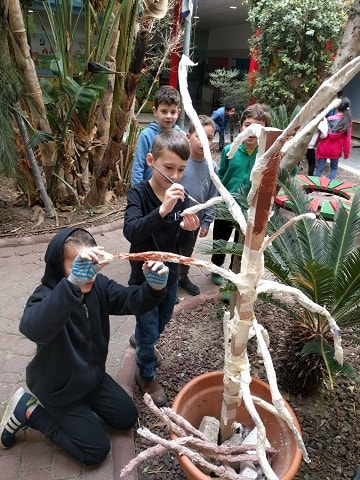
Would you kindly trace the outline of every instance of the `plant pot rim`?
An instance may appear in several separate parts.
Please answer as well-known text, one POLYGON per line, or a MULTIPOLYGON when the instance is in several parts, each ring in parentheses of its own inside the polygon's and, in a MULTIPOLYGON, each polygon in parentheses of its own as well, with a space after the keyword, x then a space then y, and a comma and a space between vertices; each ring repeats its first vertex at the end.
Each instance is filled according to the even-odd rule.
MULTIPOLYGON (((223 391, 223 371, 215 371, 202 374, 194 378, 185 385, 179 392, 173 402, 172 409, 181 415, 183 414, 184 406, 186 403, 186 408, 189 408, 189 396, 198 390, 201 392, 201 384, 208 381, 212 383, 217 383, 223 391)), ((288 455, 292 455, 292 459, 286 473, 281 475, 280 480, 292 480, 298 471, 302 460, 302 454, 300 450, 297 446, 296 441, 289 429, 291 444, 289 448, 289 452, 281 456, 289 458, 288 455)), ((188 480, 210 480, 211 477, 204 473, 187 457, 183 455, 177 455, 177 459, 186 475, 188 480)), ((269 385, 262 380, 252 376, 251 384, 259 386, 259 388, 269 390, 269 385)), ((284 398, 285 405, 291 415, 297 429, 301 432, 299 423, 292 409, 284 398)), ((171 439, 175 439, 178 437, 172 432, 170 432, 171 439)), ((219 417, 221 410, 221 404, 219 410, 219 417)), ((283 420, 279 419, 280 422, 285 423, 283 420)), ((199 425, 193 425, 197 428, 199 425)), ((182 415, 188 420, 185 415, 182 415)), ((269 415, 274 415, 269 413, 269 415)))

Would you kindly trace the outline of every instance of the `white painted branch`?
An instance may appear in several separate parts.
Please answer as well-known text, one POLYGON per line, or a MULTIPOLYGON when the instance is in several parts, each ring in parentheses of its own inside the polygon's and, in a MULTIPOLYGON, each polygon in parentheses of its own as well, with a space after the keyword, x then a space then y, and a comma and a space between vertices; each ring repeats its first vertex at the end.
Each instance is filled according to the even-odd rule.
POLYGON ((185 455, 191 459, 196 464, 208 472, 212 472, 221 477, 231 480, 246 480, 246 478, 238 475, 233 469, 230 469, 223 466, 217 466, 209 462, 200 454, 184 445, 189 440, 185 438, 178 438, 175 440, 168 440, 154 434, 149 429, 138 429, 138 433, 150 441, 163 447, 174 451, 181 455, 185 455))
POLYGON ((235 138, 231 146, 227 155, 229 159, 233 158, 234 155, 237 151, 239 147, 247 138, 251 136, 256 136, 259 140, 261 132, 265 128, 261 125, 259 124, 251 124, 243 131, 239 132, 239 133, 235 138))
POLYGON ((266 430, 262 421, 254 405, 250 392, 250 386, 251 379, 250 375, 248 371, 242 371, 240 379, 240 387, 243 401, 257 429, 257 445, 256 450, 259 460, 259 462, 267 479, 270 480, 279 480, 278 476, 275 473, 271 467, 267 459, 266 454, 265 448, 266 444, 266 430))
POLYGON ((190 207, 184 210, 181 215, 190 214, 195 214, 200 211, 209 207, 224 203, 224 199, 220 196, 221 197, 217 196, 210 199, 204 203, 202 204, 198 204, 190 207))
POLYGON ((219 178, 214 171, 213 167, 211 154, 208 140, 204 129, 192 104, 192 100, 188 91, 187 74, 187 66, 193 66, 194 64, 189 58, 183 55, 179 65, 179 85, 185 111, 188 116, 194 125, 204 150, 204 155, 208 165, 211 178, 219 193, 228 206, 230 212, 239 225, 242 232, 244 233, 246 229, 246 222, 240 207, 225 187, 224 187, 219 178))
POLYGON ((261 329, 255 317, 253 320, 253 326, 255 330, 258 343, 260 349, 261 355, 264 360, 264 364, 266 371, 271 393, 272 401, 279 415, 287 424, 293 433, 299 447, 302 452, 304 460, 309 463, 310 459, 300 433, 296 428, 289 412, 286 408, 283 398, 278 388, 275 371, 269 351, 263 337, 261 329))
POLYGON ((284 154, 290 147, 295 148, 296 145, 300 140, 303 137, 314 130, 324 117, 333 109, 338 107, 341 101, 340 99, 336 98, 324 109, 313 119, 309 121, 300 128, 293 137, 286 142, 285 143, 280 151, 284 154))
POLYGON ((296 288, 281 284, 268 280, 262 280, 257 287, 257 294, 262 293, 275 293, 281 295, 285 295, 287 294, 292 296, 303 306, 309 310, 325 317, 329 324, 330 330, 333 336, 335 353, 334 358, 341 365, 343 365, 343 350, 341 344, 341 330, 334 319, 326 308, 317 304, 310 299, 302 292, 296 288))
POLYGON ((287 229, 291 227, 296 223, 301 220, 308 219, 316 219, 316 215, 313 213, 304 213, 306 214, 301 214, 291 219, 287 222, 280 228, 270 237, 265 238, 261 247, 260 251, 263 252, 267 249, 270 244, 287 229))

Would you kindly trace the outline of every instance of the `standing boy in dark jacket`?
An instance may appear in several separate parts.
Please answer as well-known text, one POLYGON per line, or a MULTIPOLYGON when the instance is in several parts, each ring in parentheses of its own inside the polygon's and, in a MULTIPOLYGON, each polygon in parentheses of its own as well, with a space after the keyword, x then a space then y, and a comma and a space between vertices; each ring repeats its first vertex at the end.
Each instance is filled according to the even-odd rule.
MULTIPOLYGON (((153 173, 150 180, 136 185, 129 191, 124 223, 124 235, 131 244, 130 252, 160 251, 178 253, 178 239, 180 228, 191 231, 199 228, 199 218, 195 214, 180 216, 185 207, 185 194, 184 187, 178 183, 183 175, 190 152, 188 140, 184 135, 174 130, 167 130, 158 134, 154 139, 151 153, 146 154, 146 160, 153 173)), ((160 406, 166 404, 167 398, 163 389, 156 378, 156 366, 158 362, 155 348, 166 325, 170 321, 175 303, 178 279, 178 264, 169 262, 169 275, 166 295, 159 305, 146 313, 136 315, 136 324, 135 337, 130 337, 130 343, 136 347, 136 359, 139 370, 136 374, 136 381, 143 393, 149 393, 156 405, 160 406)), ((131 273, 129 283, 138 285, 143 283, 144 277, 138 262, 131 260, 131 273)))
POLYGON ((26 369, 26 383, 33 395, 27 393, 21 388, 15 393, 6 410, 1 425, 1 445, 7 449, 14 445, 17 431, 30 427, 38 430, 81 462, 87 465, 97 464, 104 460, 110 449, 109 439, 97 417, 115 429, 131 429, 137 420, 137 410, 132 400, 121 386, 115 382, 105 370, 110 334, 109 315, 122 315, 142 313, 155 307, 164 298, 168 269, 160 262, 149 262, 143 266, 146 281, 140 286, 125 287, 97 272, 112 259, 101 247, 97 247, 94 239, 90 233, 83 229, 65 228, 52 239, 47 249, 45 257, 46 266, 42 282, 28 299, 20 324, 20 331, 28 338, 37 344, 36 354, 26 369))

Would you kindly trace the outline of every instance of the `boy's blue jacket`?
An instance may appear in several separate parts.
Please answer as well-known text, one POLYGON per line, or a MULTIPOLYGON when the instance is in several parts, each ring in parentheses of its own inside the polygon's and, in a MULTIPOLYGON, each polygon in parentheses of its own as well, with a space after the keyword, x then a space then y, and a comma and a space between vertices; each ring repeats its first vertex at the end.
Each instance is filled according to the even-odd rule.
POLYGON ((229 127, 230 117, 225 114, 225 107, 223 106, 214 111, 213 112, 211 116, 215 124, 216 129, 216 133, 224 129, 225 133, 229 133, 229 127))
POLYGON ((146 281, 142 286, 125 287, 100 273, 96 277, 94 285, 89 293, 82 295, 80 289, 68 281, 65 275, 63 265, 63 247, 65 239, 76 229, 66 228, 59 232, 50 242, 45 257, 46 267, 42 282, 27 301, 20 323, 20 331, 37 346, 35 356, 26 368, 26 382, 32 393, 37 396, 44 406, 49 405, 56 406, 65 405, 84 397, 103 381, 110 334, 109 315, 123 315, 143 313, 152 309, 164 298, 165 290, 159 291, 153 290, 146 281))
MULTIPOLYGON (((158 123, 154 121, 149 124, 145 129, 143 129, 139 135, 137 140, 131 176, 131 187, 143 181, 146 181, 150 179, 152 175, 152 170, 148 166, 146 162, 146 155, 152 150, 152 146, 154 138, 157 133, 161 132, 161 128, 159 127, 158 123)), ((174 125, 173 128, 179 131, 182 131, 178 125, 174 125)))

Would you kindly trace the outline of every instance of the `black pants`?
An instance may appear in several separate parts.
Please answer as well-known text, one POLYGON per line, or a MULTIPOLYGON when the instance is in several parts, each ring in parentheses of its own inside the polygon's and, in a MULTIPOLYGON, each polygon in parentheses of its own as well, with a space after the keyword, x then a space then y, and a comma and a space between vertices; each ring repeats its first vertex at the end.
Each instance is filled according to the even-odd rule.
POLYGON ((308 163, 308 175, 314 175, 315 165, 316 162, 315 157, 315 149, 313 148, 309 149, 307 149, 306 156, 308 163))
POLYGON ((137 418, 137 410, 135 404, 125 390, 106 373, 103 382, 89 395, 78 401, 68 405, 55 408, 47 405, 37 407, 31 415, 28 422, 30 427, 39 431, 78 460, 87 465, 94 465, 103 461, 110 451, 110 442, 108 436, 96 415, 112 428, 123 430, 131 429, 135 425, 137 418))
MULTIPOLYGON (((192 255, 197 238, 200 229, 193 231, 187 231, 180 228, 179 239, 179 254, 184 256, 191 257, 192 255)), ((179 264, 179 278, 185 278, 188 274, 190 267, 189 265, 179 264)))
POLYGON ((225 132, 224 130, 220 130, 219 133, 219 151, 222 151, 225 145, 225 132))
MULTIPOLYGON (((213 240, 223 240, 228 241, 234 229, 234 227, 232 223, 228 221, 219 219, 214 221, 213 236, 213 240)), ((211 258, 212 263, 218 266, 222 266, 224 263, 226 255, 224 254, 213 254, 211 258)), ((238 242, 239 238, 239 231, 235 229, 234 242, 238 242)), ((229 268, 232 270, 234 259, 232 254, 229 268)))

